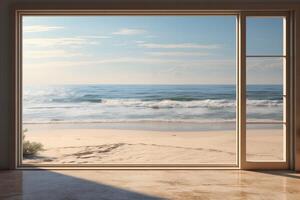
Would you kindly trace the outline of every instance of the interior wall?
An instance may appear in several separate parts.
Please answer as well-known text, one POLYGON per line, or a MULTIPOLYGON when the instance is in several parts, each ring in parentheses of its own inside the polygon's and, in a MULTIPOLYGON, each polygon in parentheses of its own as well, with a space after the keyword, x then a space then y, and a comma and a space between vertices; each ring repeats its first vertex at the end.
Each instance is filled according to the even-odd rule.
POLYGON ((11 53, 11 45, 9 41, 10 40, 9 21, 9 10, 8 1, 0 1, 0 61, 0 119, 0 168, 9 168, 9 150, 10 144, 9 146, 10 139, 9 137, 12 133, 12 106, 11 104, 12 100, 11 96, 12 96, 12 76, 11 53))
POLYGON ((295 152, 294 157, 295 159, 294 168, 296 171, 300 171, 300 39, 299 35, 300 31, 300 7, 299 9, 298 7, 297 12, 294 13, 295 17, 294 37, 295 43, 294 50, 295 50, 294 54, 295 58, 295 64, 294 62, 295 68, 295 72, 294 77, 296 89, 294 92, 295 92, 295 96, 294 100, 295 104, 294 116, 295 118, 294 122, 295 128, 294 132, 295 146, 294 148, 295 152))
MULTIPOLYGON (((14 78, 13 47, 13 43, 14 33, 12 32, 13 20, 13 8, 18 7, 37 8, 41 7, 46 8, 83 8, 116 9, 181 9, 214 9, 218 8, 235 9, 243 8, 244 9, 258 9, 263 7, 271 9, 276 8, 280 9, 287 8, 297 9, 300 11, 298 4, 299 0, 247 0, 243 1, 235 0, 0 0, 0 169, 6 169, 10 168, 12 162, 10 158, 13 152, 11 147, 13 143, 14 125, 13 115, 14 105, 14 96, 13 98, 14 87, 13 76, 14 78)), ((296 142, 297 140, 296 151, 298 155, 295 160, 295 165, 296 169, 300 170, 300 96, 300 91, 296 91, 295 101, 298 105, 295 111, 295 126, 295 134, 297 135, 296 142)), ((296 69, 295 74, 297 85, 300 86, 300 38, 297 41, 298 52, 296 52, 298 61, 295 65, 299 65, 299 70, 296 69)), ((298 11, 296 14, 297 19, 296 34, 300 33, 300 15, 298 11)))

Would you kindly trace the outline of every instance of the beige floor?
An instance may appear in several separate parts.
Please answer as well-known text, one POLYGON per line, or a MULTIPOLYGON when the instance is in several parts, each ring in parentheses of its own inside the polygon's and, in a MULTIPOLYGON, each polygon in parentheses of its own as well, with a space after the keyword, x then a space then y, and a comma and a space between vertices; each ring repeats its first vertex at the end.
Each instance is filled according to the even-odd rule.
POLYGON ((36 200, 61 199, 68 200, 111 199, 115 200, 122 199, 130 200, 151 199, 202 199, 206 200, 213 199, 231 200, 242 199, 253 200, 257 199, 270 200, 300 200, 300 175, 293 172, 285 171, 276 171, 256 172, 250 171, 228 170, 169 171, 157 170, 148 171, 136 170, 110 170, 67 170, 55 171, 37 170, 35 171, 0 171, 0 199, 25 199, 36 200))

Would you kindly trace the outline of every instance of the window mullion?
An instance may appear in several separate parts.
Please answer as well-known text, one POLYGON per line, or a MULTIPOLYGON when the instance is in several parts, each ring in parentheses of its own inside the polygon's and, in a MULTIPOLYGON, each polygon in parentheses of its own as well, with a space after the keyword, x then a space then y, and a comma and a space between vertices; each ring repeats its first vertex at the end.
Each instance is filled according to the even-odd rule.
POLYGON ((239 50, 238 57, 238 111, 238 121, 239 143, 239 167, 242 169, 246 168, 246 17, 244 13, 245 12, 241 12, 239 17, 239 21, 238 26, 239 26, 238 33, 239 38, 238 43, 238 52, 239 50))

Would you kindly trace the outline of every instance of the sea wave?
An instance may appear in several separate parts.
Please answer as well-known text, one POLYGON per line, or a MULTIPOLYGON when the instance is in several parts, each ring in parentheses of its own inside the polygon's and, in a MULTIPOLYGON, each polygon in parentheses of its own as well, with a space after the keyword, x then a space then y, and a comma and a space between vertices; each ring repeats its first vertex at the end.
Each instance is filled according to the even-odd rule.
MULTIPOLYGON (((178 86, 166 85, 154 86, 140 85, 136 86, 132 85, 84 85, 80 86, 75 85, 71 86, 35 87, 24 89, 23 104, 23 115, 22 119, 27 123, 103 123, 144 122, 170 122, 211 123, 229 121, 235 120, 237 103, 236 98, 236 89, 234 85, 176 85, 178 86)), ((279 86, 252 86, 250 94, 247 93, 247 119, 268 120, 279 120, 283 117, 282 110, 283 106, 282 95, 282 91, 279 86)))
MULTIPOLYGON (((236 101, 234 100, 220 99, 219 100, 211 99, 202 100, 184 101, 164 100, 158 101, 145 101, 137 99, 104 99, 100 102, 106 106, 114 106, 137 107, 143 107, 156 109, 163 108, 192 108, 203 107, 214 108, 235 107, 236 105, 236 101)), ((253 106, 268 106, 266 107, 275 106, 282 106, 282 101, 280 100, 248 100, 246 105, 253 106)))
MULTIPOLYGON (((72 108, 80 108, 81 106, 88 107, 92 105, 108 107, 132 107, 143 108, 160 109, 183 108, 232 108, 236 107, 236 101, 227 99, 207 99, 203 100, 183 101, 179 101, 171 100, 167 99, 159 101, 153 101, 137 99, 103 99, 95 104, 95 102, 90 102, 90 105, 85 102, 68 104, 55 103, 53 104, 39 105, 33 104, 29 105, 25 104, 25 109, 54 109, 58 108, 60 109, 67 108, 65 109, 72 108)), ((283 104, 282 100, 247 100, 247 105, 257 107, 275 107, 282 106, 283 104)))

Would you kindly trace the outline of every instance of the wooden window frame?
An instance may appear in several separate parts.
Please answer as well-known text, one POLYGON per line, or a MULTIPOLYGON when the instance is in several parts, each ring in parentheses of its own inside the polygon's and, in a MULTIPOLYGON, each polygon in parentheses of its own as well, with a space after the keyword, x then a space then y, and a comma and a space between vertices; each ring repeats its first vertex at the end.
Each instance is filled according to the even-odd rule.
MULTIPOLYGON (((240 131, 240 145, 241 143, 240 152, 240 168, 243 169, 290 169, 292 165, 293 161, 293 153, 292 148, 293 142, 292 131, 291 127, 293 127, 293 122, 291 119, 291 111, 293 108, 292 96, 293 82, 291 74, 292 70, 292 66, 290 62, 291 58, 291 27, 290 12, 273 12, 247 11, 241 13, 241 18, 242 22, 239 24, 242 24, 240 31, 241 31, 241 50, 240 59, 242 60, 240 66, 241 73, 239 77, 241 79, 240 84, 240 91, 241 99, 243 99, 240 103, 242 119, 240 123, 242 127, 240 131), (278 123, 284 125, 283 134, 283 160, 273 161, 262 161, 248 160, 246 155, 247 151, 247 143, 246 139, 247 137, 246 128, 247 124, 260 124, 256 122, 256 123, 247 122, 246 115, 246 67, 246 59, 250 57, 281 57, 285 58, 283 73, 283 94, 284 98, 283 105, 283 122, 278 123), (247 47, 246 46, 246 17, 284 17, 285 25, 283 31, 283 56, 264 56, 252 55, 248 56, 246 52, 247 47)), ((277 124, 276 122, 274 123, 267 123, 270 124, 277 124)))
POLYGON ((15 127, 13 135, 12 150, 12 162, 11 164, 13 169, 79 169, 293 169, 295 162, 295 138, 294 121, 295 115, 292 111, 294 108, 295 100, 294 96, 295 82, 293 74, 294 70, 294 66, 291 61, 294 59, 293 48, 293 22, 290 17, 291 11, 277 11, 267 10, 263 11, 231 10, 140 10, 115 10, 71 9, 32 9, 14 8, 14 25, 13 30, 15 35, 14 64, 14 84, 15 88, 14 95, 15 102, 14 107, 14 119, 15 127), (237 17, 236 40, 237 47, 236 60, 236 90, 237 102, 236 107, 237 135, 237 156, 235 164, 194 164, 190 165, 178 164, 171 164, 167 165, 157 164, 38 164, 34 165, 30 164, 22 164, 22 17, 25 16, 83 16, 89 15, 91 16, 122 15, 130 16, 165 15, 187 15, 191 16, 196 15, 229 15, 237 17), (285 154, 285 161, 271 162, 250 162, 246 160, 246 26, 245 20, 247 16, 283 16, 287 18, 286 39, 286 62, 288 67, 285 76, 285 82, 287 90, 287 102, 285 108, 286 124, 285 145, 286 143, 285 154))

